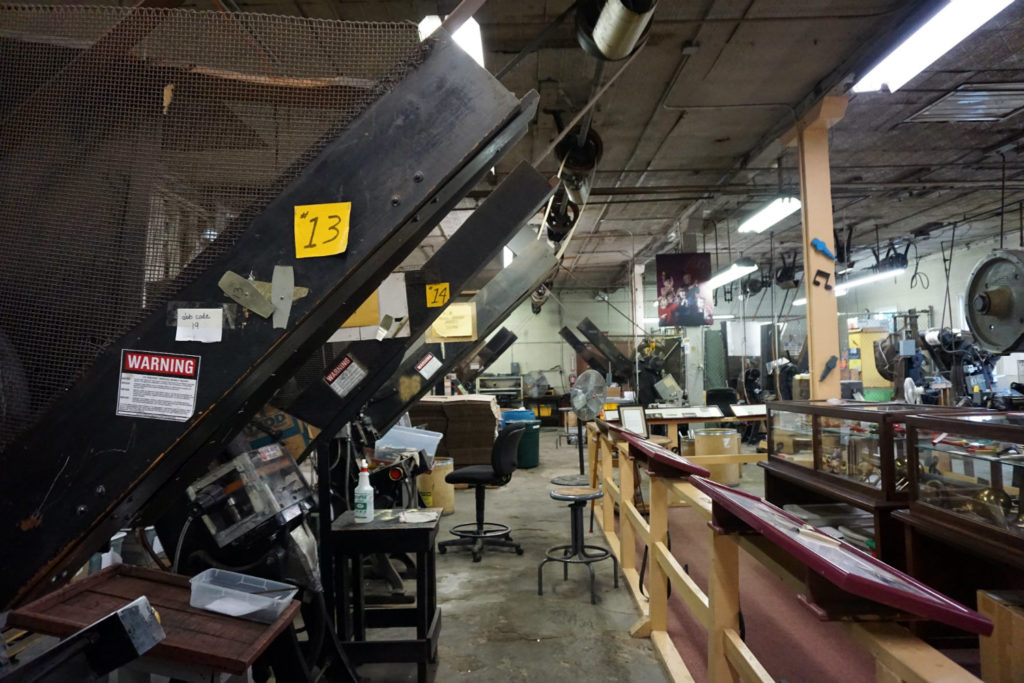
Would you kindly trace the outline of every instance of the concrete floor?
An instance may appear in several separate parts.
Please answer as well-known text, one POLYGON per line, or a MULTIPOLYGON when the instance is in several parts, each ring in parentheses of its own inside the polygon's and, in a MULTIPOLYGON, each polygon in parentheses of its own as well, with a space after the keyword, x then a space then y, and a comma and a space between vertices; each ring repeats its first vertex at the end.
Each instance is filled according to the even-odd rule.
MULTIPOLYGON (((486 549, 480 563, 473 563, 469 551, 457 548, 437 556, 438 598, 443 613, 436 681, 512 682, 559 681, 658 683, 669 680, 647 639, 631 639, 627 631, 640 615, 620 576, 619 589, 613 588, 611 560, 593 564, 597 575, 598 605, 590 604, 588 575, 584 567, 570 567, 569 580, 563 582, 560 565, 545 566, 544 596, 537 596, 537 567, 548 547, 569 542, 569 512, 565 503, 550 500, 551 478, 579 472, 576 446, 555 445, 558 428, 542 429, 539 468, 517 470, 508 486, 486 491, 487 518, 510 524, 513 538, 523 546, 525 554, 518 557, 512 550, 486 549)), ((415 665, 366 665, 359 669, 366 683, 393 683, 415 680, 415 665)), ((441 519, 439 541, 451 537, 447 531, 455 524, 474 520, 473 490, 455 491, 455 513, 441 519)), ((587 543, 605 545, 598 525, 594 534, 588 534, 587 543)))

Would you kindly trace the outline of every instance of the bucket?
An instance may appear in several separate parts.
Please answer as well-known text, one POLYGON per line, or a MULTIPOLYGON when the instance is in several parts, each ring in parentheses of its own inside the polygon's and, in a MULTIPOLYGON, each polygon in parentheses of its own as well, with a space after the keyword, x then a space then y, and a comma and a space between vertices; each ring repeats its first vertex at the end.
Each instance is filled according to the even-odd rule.
POLYGON ((536 468, 539 464, 539 438, 541 421, 533 419, 509 419, 506 412, 505 425, 511 426, 519 424, 526 426, 520 440, 517 452, 517 468, 525 469, 536 468))
POLYGON ((417 478, 417 483, 420 494, 426 506, 443 508, 442 515, 448 515, 454 513, 455 508, 454 501, 454 485, 445 481, 445 477, 454 470, 454 460, 450 458, 435 458, 432 471, 428 473, 420 474, 417 478))
MULTIPOLYGON (((694 456, 708 455, 739 454, 740 450, 740 434, 732 429, 703 429, 695 431, 694 456)), ((741 465, 737 463, 724 465, 707 465, 712 480, 732 487, 740 482, 741 465)))

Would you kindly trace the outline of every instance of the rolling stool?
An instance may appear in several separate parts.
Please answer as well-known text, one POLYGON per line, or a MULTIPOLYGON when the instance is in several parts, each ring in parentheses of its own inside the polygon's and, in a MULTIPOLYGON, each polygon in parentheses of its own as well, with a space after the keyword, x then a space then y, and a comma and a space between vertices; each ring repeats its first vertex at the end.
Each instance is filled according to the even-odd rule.
POLYGON ((597 489, 586 487, 571 487, 552 490, 550 496, 553 500, 568 501, 571 515, 571 544, 551 547, 545 553, 546 557, 538 567, 538 594, 543 596, 542 577, 543 566, 549 562, 563 562, 563 580, 568 580, 568 564, 585 564, 590 574, 591 603, 596 605, 595 574, 591 564, 608 558, 612 559, 614 587, 618 588, 618 570, 616 557, 607 548, 584 544, 583 512, 586 502, 603 497, 603 492, 597 489))

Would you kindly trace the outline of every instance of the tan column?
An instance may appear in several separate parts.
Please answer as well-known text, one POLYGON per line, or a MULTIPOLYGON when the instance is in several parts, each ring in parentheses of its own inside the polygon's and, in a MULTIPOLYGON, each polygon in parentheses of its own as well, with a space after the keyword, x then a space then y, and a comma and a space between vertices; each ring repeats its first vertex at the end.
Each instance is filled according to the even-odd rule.
POLYGON ((811 399, 840 398, 838 311, 834 288, 836 280, 836 262, 813 247, 812 241, 819 238, 835 255, 828 138, 829 128, 843 118, 848 100, 845 96, 830 96, 824 98, 783 140, 798 145, 803 225, 803 250, 804 280, 807 302, 806 308, 811 399), (837 356, 837 364, 822 382, 820 378, 831 356, 837 356))
POLYGON ((739 631, 739 584, 738 547, 733 537, 709 530, 711 541, 711 566, 708 581, 708 594, 711 617, 711 624, 708 630, 708 679, 713 683, 739 683, 739 677, 729 664, 726 657, 724 639, 724 632, 728 629, 739 631))

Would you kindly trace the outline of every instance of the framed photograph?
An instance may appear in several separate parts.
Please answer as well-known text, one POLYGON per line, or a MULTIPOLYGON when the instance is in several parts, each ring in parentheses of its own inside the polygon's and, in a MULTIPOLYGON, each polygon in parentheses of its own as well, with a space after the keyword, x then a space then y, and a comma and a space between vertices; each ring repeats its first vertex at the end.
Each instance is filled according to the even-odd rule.
POLYGON ((649 433, 645 415, 644 408, 640 406, 619 407, 620 424, 622 428, 644 438, 649 438, 649 433))
POLYGON ((710 254, 702 253, 682 253, 678 254, 658 254, 656 259, 659 327, 690 327, 714 324, 712 291, 704 284, 711 278, 711 261, 710 254))

